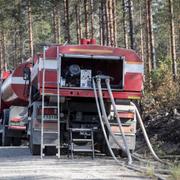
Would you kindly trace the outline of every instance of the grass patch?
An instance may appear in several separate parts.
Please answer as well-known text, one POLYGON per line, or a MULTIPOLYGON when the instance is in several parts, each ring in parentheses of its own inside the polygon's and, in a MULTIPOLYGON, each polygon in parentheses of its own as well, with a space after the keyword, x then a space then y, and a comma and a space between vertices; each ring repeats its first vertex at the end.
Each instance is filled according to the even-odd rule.
POLYGON ((177 165, 171 168, 171 173, 173 180, 180 180, 180 164, 178 165, 177 165))
POLYGON ((153 177, 154 175, 154 166, 150 163, 148 163, 146 167, 146 171, 145 174, 150 177, 153 177))

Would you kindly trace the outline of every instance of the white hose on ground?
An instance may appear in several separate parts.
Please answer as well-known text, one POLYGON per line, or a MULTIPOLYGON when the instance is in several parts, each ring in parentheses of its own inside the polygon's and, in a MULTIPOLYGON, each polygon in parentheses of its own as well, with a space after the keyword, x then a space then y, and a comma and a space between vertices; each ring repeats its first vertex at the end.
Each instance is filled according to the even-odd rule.
POLYGON ((122 126, 122 124, 118 114, 116 106, 112 92, 110 85, 110 79, 109 78, 105 79, 105 80, 108 91, 111 101, 113 108, 116 118, 116 119, 118 123, 119 129, 121 133, 123 142, 124 144, 127 156, 128 156, 129 164, 132 164, 132 159, 131 155, 127 142, 122 126))
MULTIPOLYGON (((127 154, 128 158, 128 164, 132 164, 132 159, 130 155, 128 154, 126 149, 125 149, 124 148, 117 139, 111 129, 108 119, 106 112, 104 103, 103 98, 101 84, 101 80, 98 76, 97 78, 97 84, 98 88, 99 96, 100 103, 103 116, 104 119, 109 132, 110 132, 110 134, 115 142, 121 149, 121 150, 127 154)), ((126 145, 125 147, 126 148, 126 145)))
POLYGON ((109 142, 106 132, 102 118, 101 112, 98 99, 97 95, 96 86, 93 78, 92 82, 93 80, 93 87, 95 98, 97 108, 100 121, 101 126, 105 139, 107 145, 110 153, 114 160, 119 164, 119 162, 117 158, 115 156, 113 152, 109 143, 109 142))
POLYGON ((131 105, 133 105, 137 114, 138 118, 137 118, 140 124, 140 126, 142 130, 144 137, 149 149, 153 156, 156 160, 162 163, 166 163, 164 162, 158 157, 153 149, 149 139, 143 123, 142 119, 136 106, 133 102, 130 102, 131 105))

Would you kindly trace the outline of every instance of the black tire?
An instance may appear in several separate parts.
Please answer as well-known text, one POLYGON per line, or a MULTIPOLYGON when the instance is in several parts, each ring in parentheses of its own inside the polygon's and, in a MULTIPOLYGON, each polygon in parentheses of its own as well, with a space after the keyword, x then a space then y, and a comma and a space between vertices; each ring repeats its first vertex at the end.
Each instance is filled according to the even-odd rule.
POLYGON ((0 133, 0 146, 2 146, 2 133, 0 133))
POLYGON ((5 127, 2 134, 2 146, 10 146, 12 141, 12 138, 7 136, 8 132, 7 134, 7 130, 5 127))
POLYGON ((12 138, 8 136, 8 130, 6 126, 8 125, 9 119, 9 109, 4 109, 3 114, 3 126, 2 141, 2 145, 5 146, 10 146, 11 144, 11 142, 12 138))
POLYGON ((12 143, 13 146, 20 146, 21 144, 21 138, 17 137, 14 137, 12 143))
POLYGON ((30 146, 30 150, 32 154, 33 155, 40 155, 40 145, 37 145, 33 144, 30 146))
POLYGON ((32 139, 32 134, 29 139, 30 139, 29 144, 30 151, 32 155, 40 155, 40 145, 33 144, 32 139))

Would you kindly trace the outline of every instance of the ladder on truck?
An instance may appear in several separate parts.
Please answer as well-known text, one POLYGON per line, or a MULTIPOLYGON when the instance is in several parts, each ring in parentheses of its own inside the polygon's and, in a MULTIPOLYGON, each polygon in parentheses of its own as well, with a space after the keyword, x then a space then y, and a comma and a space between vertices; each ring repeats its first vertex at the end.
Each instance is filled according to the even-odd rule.
POLYGON ((59 48, 57 45, 57 59, 56 57, 57 65, 57 69, 55 69, 57 73, 57 82, 54 82, 46 81, 46 70, 47 66, 45 61, 46 59, 46 47, 43 48, 43 65, 42 69, 43 73, 42 82, 42 96, 41 123, 41 149, 40 154, 42 159, 45 155, 44 151, 46 147, 56 147, 57 151, 56 155, 59 159, 60 157, 60 91, 59 93, 60 85, 61 66, 61 57, 59 53, 59 48), (57 111, 57 117, 50 121, 57 123, 57 129, 49 130, 46 129, 44 125, 45 123, 49 121, 49 119, 45 117, 45 110, 46 108, 51 109, 56 109, 57 111), (49 96, 48 97, 54 96, 57 98, 57 102, 56 105, 45 105, 45 97, 49 96), (55 94, 45 92, 46 86, 48 84, 56 84, 56 90, 57 90, 55 94), (58 138, 56 138, 55 142, 47 142, 47 135, 54 135, 58 138))
MULTIPOLYGON (((74 154, 75 152, 86 153, 92 153, 92 158, 93 160, 95 156, 94 141, 94 133, 92 128, 70 128, 70 138, 69 149, 71 153, 71 157, 72 159, 74 158, 74 154), (74 137, 75 132, 76 133, 78 133, 83 134, 81 135, 85 137, 79 137, 81 138, 74 137), (81 146, 76 145, 76 143, 85 143, 85 145, 79 145, 81 146)), ((68 152, 68 157, 69 155, 69 150, 68 152)))

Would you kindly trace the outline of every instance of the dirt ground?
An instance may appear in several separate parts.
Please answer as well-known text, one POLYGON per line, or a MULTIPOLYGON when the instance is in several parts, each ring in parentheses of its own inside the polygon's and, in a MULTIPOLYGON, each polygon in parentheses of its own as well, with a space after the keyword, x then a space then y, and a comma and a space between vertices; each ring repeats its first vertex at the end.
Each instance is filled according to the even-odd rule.
POLYGON ((97 156, 93 161, 90 156, 79 156, 72 160, 67 158, 67 156, 61 156, 61 160, 56 158, 57 157, 49 156, 42 159, 38 156, 32 156, 29 151, 28 147, 0 147, 0 180, 19 180, 23 179, 27 180, 42 179, 48 179, 52 180, 61 179, 68 179, 82 180, 86 179, 101 180, 132 180, 151 179, 143 175, 116 164, 113 160, 107 157, 103 156, 97 156))

